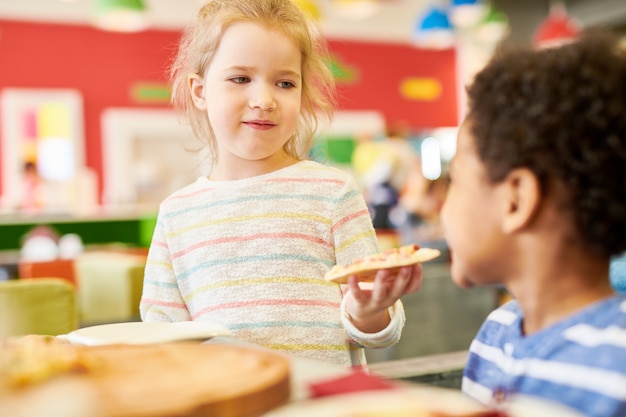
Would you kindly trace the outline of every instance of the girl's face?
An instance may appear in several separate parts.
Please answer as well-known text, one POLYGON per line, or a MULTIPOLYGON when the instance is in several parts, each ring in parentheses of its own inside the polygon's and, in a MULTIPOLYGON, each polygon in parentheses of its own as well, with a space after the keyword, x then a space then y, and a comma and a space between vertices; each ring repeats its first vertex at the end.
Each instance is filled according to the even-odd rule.
POLYGON ((441 212, 441 219, 447 243, 451 252, 451 271, 453 282, 462 287, 470 287, 476 284, 490 285, 500 282, 503 264, 507 258, 507 252, 503 234, 500 226, 502 201, 505 196, 503 187, 489 182, 486 171, 475 150, 474 139, 467 121, 465 121, 459 130, 457 152, 450 165, 450 183, 446 199, 441 212))
POLYGON ((218 161, 210 174, 217 179, 231 179, 270 172, 289 164, 290 159, 283 150, 283 146, 295 134, 300 116, 302 83, 301 64, 301 53, 293 40, 281 32, 271 30, 258 24, 246 22, 238 22, 227 28, 203 79, 197 76, 190 77, 189 82, 196 107, 206 112, 217 141, 218 161))

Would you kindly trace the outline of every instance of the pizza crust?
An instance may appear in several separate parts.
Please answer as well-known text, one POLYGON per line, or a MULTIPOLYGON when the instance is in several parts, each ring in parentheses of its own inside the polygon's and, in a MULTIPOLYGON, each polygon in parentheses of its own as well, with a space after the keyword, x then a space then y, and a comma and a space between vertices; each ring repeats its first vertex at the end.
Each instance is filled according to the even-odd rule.
POLYGON ((378 270, 385 269, 396 270, 401 267, 424 262, 434 259, 440 255, 440 250, 429 248, 421 248, 417 245, 407 245, 399 248, 391 249, 358 259, 346 265, 336 265, 325 274, 325 280, 343 284, 347 283, 349 275, 357 275, 359 282, 369 282, 373 281, 378 270))

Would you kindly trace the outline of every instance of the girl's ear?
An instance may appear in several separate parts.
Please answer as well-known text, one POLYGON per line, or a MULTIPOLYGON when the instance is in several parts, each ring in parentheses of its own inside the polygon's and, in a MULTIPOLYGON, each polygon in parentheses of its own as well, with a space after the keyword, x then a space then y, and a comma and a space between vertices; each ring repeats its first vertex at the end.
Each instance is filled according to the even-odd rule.
POLYGON ((206 110, 206 99, 204 95, 204 86, 202 78, 198 74, 194 74, 187 77, 188 85, 195 107, 200 110, 206 110))
POLYGON ((520 230, 529 225, 537 213, 541 203, 541 191, 538 179, 534 173, 529 170, 524 168, 514 170, 509 173, 504 181, 505 189, 505 198, 508 198, 507 202, 506 211, 503 221, 503 230, 507 233, 512 233, 520 230))

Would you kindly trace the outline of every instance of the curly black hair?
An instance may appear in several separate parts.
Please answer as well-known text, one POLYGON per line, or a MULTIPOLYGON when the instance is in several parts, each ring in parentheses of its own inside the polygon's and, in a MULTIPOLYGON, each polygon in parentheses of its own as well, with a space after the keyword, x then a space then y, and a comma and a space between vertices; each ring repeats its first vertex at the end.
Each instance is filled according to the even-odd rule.
POLYGON ((519 47, 498 51, 484 69, 479 72, 467 90, 469 103, 468 118, 476 144, 477 153, 485 166, 491 181, 495 183, 503 180, 511 170, 522 167, 531 170, 537 177, 543 194, 566 190, 559 196, 561 208, 573 221, 576 232, 590 250, 601 256, 612 256, 626 251, 626 52, 619 48, 618 38, 609 32, 594 29, 583 32, 576 41, 556 48, 538 49, 519 47))

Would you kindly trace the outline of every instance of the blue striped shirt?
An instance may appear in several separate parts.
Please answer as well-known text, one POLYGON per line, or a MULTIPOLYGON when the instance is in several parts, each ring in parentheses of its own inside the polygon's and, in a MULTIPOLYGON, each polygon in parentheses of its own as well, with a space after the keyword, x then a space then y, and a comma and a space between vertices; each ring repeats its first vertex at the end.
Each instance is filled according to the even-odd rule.
POLYGON ((522 335, 522 313, 517 301, 511 301, 490 314, 470 346, 470 354, 465 369, 462 389, 467 394, 488 405, 514 394, 523 394, 559 402, 592 417, 626 417, 626 295, 619 295, 600 301, 565 319, 547 328, 528 336, 522 335))

